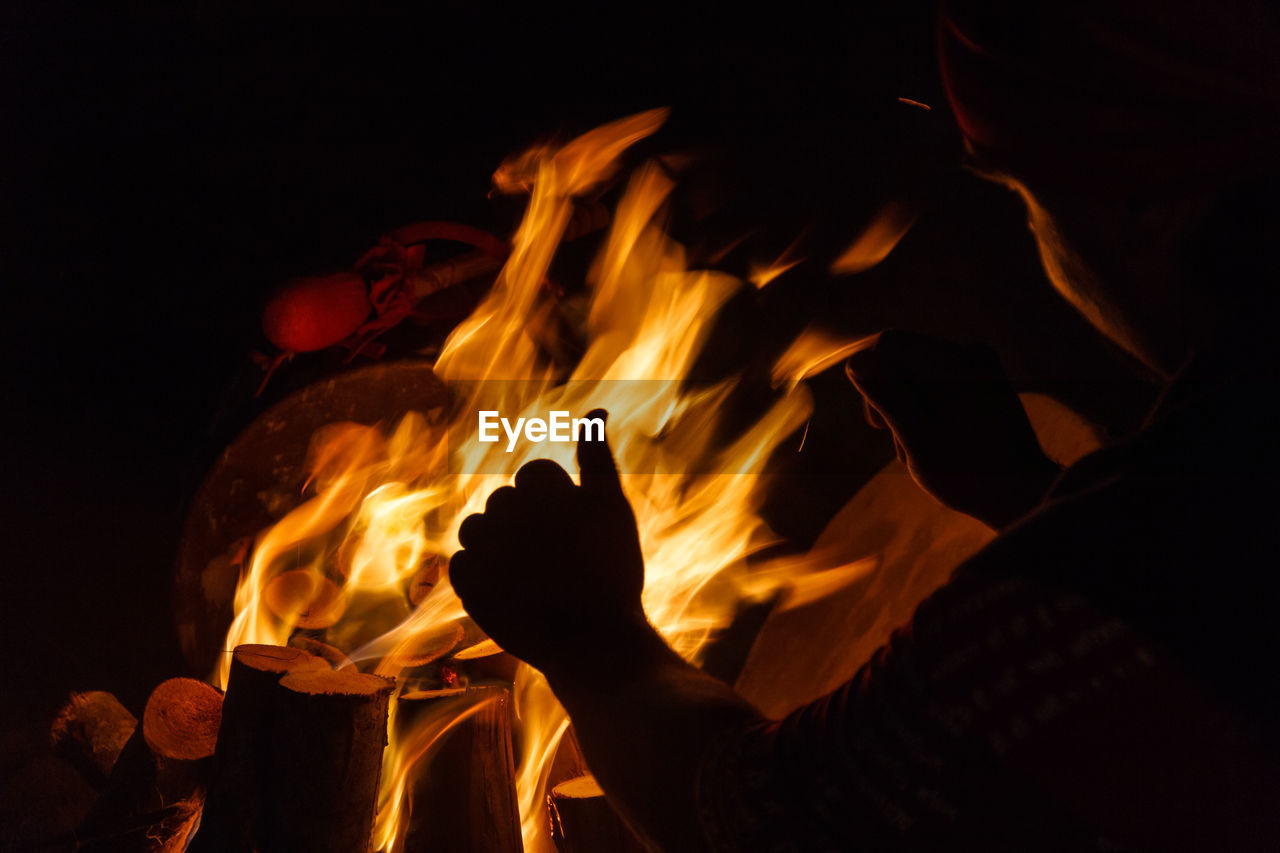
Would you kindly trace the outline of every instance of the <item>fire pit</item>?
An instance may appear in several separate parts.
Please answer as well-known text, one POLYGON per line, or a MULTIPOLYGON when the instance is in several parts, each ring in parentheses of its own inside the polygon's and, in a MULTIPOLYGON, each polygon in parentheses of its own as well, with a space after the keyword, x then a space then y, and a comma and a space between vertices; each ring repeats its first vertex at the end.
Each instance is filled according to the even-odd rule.
MULTIPOLYGON (((854 559, 910 547, 901 543, 824 539, 808 554, 748 560, 776 540, 758 514, 768 486, 765 465, 784 442, 802 442, 813 402, 802 380, 839 359, 851 342, 807 330, 772 364, 756 408, 726 405, 744 377, 737 372, 708 383, 689 381, 719 309, 746 284, 718 271, 689 268, 684 250, 663 230, 664 212, 675 184, 671 165, 653 159, 623 170, 623 153, 661 126, 667 114, 657 109, 615 122, 560 146, 540 146, 503 164, 493 179, 499 191, 529 194, 527 209, 509 244, 487 247, 486 258, 505 257, 490 290, 446 340, 437 358, 376 363, 309 386, 262 413, 221 455, 197 492, 178 556, 173 610, 187 663, 203 680, 176 678, 157 686, 139 723, 106 693, 79 696, 66 707, 55 731, 64 749, 106 780, 104 794, 77 836, 102 849, 224 851, 573 851, 642 849, 591 779, 564 713, 541 674, 507 655, 472 624, 449 584, 447 566, 460 523, 532 458, 551 458, 572 472, 575 442, 592 439, 592 409, 608 409, 610 438, 639 526, 647 567, 645 603, 648 616, 680 654, 700 662, 717 636, 736 637, 744 659, 755 631, 724 631, 749 602, 773 602, 800 580, 782 614, 798 612, 834 592, 876 602, 866 610, 899 615, 940 583, 948 568, 987 539, 981 525, 916 507, 938 552, 916 557, 897 585, 861 588, 879 563, 854 559), (606 226, 577 298, 549 280, 550 262, 564 241, 606 226), (610 213, 598 201, 607 184, 621 189, 610 213)), ((778 670, 779 654, 754 651, 742 684, 755 701, 778 712, 810 690, 778 670)), ((320 291, 369 285, 371 293, 425 294, 420 254, 400 253, 392 277, 317 279, 320 291)), ((863 254, 883 258, 906 229, 874 222, 858 244, 863 254)), ((880 491, 901 506, 913 501, 898 470, 880 491)), ((820 677, 847 677, 848 662, 837 655, 820 677)), ((290 327, 277 299, 267 313, 275 331, 290 327)), ((860 629, 862 645, 878 642, 879 622, 860 629)), ((753 282, 763 288, 785 271, 785 263, 753 282)), ((359 350, 383 327, 368 319, 359 350)), ((466 275, 486 274, 495 264, 475 261, 466 275)), ((316 295, 293 284, 286 301, 316 295)), ((399 303, 393 321, 413 311, 399 303)))

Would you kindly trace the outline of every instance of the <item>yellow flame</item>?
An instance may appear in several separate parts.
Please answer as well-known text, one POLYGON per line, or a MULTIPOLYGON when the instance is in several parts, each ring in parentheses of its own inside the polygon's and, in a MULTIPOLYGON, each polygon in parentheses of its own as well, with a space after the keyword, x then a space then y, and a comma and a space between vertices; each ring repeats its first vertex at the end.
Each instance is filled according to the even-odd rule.
MULTIPOLYGON (((450 334, 435 365, 437 374, 472 396, 460 410, 497 409, 509 417, 560 410, 582 413, 599 406, 608 410, 610 440, 637 518, 646 565, 644 604, 650 619, 680 653, 693 661, 713 631, 729 621, 739 600, 785 582, 781 575, 752 576, 744 559, 772 538, 758 515, 763 467, 778 444, 804 425, 812 409, 807 389, 793 382, 781 391, 771 408, 723 447, 713 444, 734 379, 696 390, 683 386, 719 308, 744 283, 719 272, 687 269, 684 250, 666 234, 661 220, 673 183, 661 167, 649 162, 634 169, 588 278, 591 300, 585 324, 587 349, 568 376, 547 361, 529 331, 547 305, 546 274, 573 211, 573 197, 589 192, 614 174, 623 151, 661 126, 667 111, 654 110, 598 128, 557 149, 546 145, 506 162, 494 177, 498 190, 530 192, 527 210, 513 238, 511 254, 486 299, 450 334), (718 474, 687 474, 698 459, 718 474), (599 380, 647 380, 643 385, 599 380)), ((351 659, 384 675, 399 676, 406 649, 466 616, 446 577, 410 612, 398 594, 424 560, 456 551, 458 524, 529 460, 548 457, 575 472, 573 444, 522 443, 510 454, 503 445, 475 441, 476 423, 439 423, 411 413, 386 437, 380 428, 346 424, 317 435, 308 490, 312 496, 261 536, 236 594, 236 616, 227 638, 228 650, 243 642, 286 644, 293 627, 262 606, 262 589, 279 572, 304 565, 338 582, 349 605, 339 626, 351 659), (389 612, 395 624, 378 628, 389 612)), ((517 789, 526 851, 552 851, 545 829, 544 786, 568 718, 540 674, 522 664, 513 689, 519 734, 517 789)), ((401 836, 401 799, 411 770, 430 757, 430 746, 467 708, 458 707, 410 733, 391 732, 374 841, 379 849, 392 850, 401 836)), ((497 650, 479 642, 465 652, 473 658, 497 650)))
MULTIPOLYGON (((402 850, 404 837, 405 809, 405 796, 409 782, 427 760, 435 747, 450 730, 477 713, 489 702, 496 701, 495 697, 479 698, 465 694, 455 699, 442 701, 439 706, 416 721, 408 736, 396 739, 396 749, 388 750, 382 770, 383 783, 379 795, 379 821, 372 840, 372 849, 398 853, 402 850)), ((392 732, 396 731, 395 703, 392 703, 392 711, 388 726, 392 732)))

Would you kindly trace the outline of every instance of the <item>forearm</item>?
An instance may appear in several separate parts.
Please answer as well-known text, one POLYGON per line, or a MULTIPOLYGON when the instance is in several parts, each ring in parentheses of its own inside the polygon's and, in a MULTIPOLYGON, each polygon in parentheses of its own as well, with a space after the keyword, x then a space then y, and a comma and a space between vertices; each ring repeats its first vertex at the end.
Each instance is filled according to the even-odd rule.
POLYGON ((698 761, 710 740, 734 729, 744 730, 762 721, 758 713, 729 687, 681 659, 650 626, 628 627, 617 636, 554 665, 546 673, 552 688, 571 716, 586 758, 605 791, 627 818, 671 853, 706 850, 696 808, 695 789, 698 761))

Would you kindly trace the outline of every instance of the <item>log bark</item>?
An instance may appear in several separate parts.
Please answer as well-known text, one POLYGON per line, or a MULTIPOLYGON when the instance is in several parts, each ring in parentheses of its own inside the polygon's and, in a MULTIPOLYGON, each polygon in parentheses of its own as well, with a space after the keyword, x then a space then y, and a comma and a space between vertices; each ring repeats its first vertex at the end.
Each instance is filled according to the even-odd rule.
POLYGON ((104 691, 89 691, 83 693, 73 692, 54 720, 50 730, 51 738, 56 751, 86 776, 92 784, 99 787, 108 779, 118 757, 131 736, 138 721, 111 693, 104 691))
POLYGON ((280 679, 290 672, 332 671, 327 662, 300 649, 259 645, 241 645, 233 654, 213 763, 211 778, 200 829, 190 848, 194 853, 238 853, 254 849, 266 801, 269 764, 279 708, 280 679))
POLYGON ((460 851, 484 851, 488 853, 523 853, 511 741, 511 711, 509 690, 496 687, 482 687, 465 690, 423 691, 402 695, 398 701, 399 725, 409 727, 440 710, 441 704, 464 699, 475 699, 476 711, 441 735, 438 743, 417 769, 408 789, 409 816, 405 834, 405 853, 456 853, 460 851))
POLYGON ((289 673, 280 680, 279 711, 270 751, 271 771, 259 850, 267 852, 294 850, 316 853, 367 853, 373 828, 383 751, 387 741, 388 704, 395 685, 392 679, 351 671, 316 670, 289 673))
POLYGON ((613 853, 648 853, 651 849, 634 834, 608 802, 594 777, 587 775, 557 784, 548 796, 548 809, 553 840, 559 853, 597 853, 604 850, 613 853))
POLYGON ((100 849, 148 851, 169 850, 170 836, 179 835, 183 838, 182 850, 204 803, 208 760, 197 762, 164 759, 150 750, 140 725, 124 748, 102 792, 75 832, 81 840, 96 839, 99 844, 110 844, 100 849))

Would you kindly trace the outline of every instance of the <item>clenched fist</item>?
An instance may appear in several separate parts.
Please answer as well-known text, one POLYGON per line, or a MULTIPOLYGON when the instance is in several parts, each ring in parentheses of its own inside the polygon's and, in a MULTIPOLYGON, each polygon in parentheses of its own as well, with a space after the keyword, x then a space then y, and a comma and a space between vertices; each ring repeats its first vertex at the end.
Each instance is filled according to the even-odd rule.
MULTIPOLYGON (((449 571, 451 582, 470 616, 504 649, 544 672, 572 656, 605 651, 616 639, 650 631, 641 606, 644 569, 634 515, 624 495, 608 443, 604 440, 579 442, 577 452, 581 484, 576 486, 567 471, 549 460, 536 460, 519 469, 513 486, 499 488, 489 496, 484 512, 467 517, 458 531, 462 549, 452 556, 449 571)), ((604 410, 596 410, 587 417, 606 417, 604 410)))

